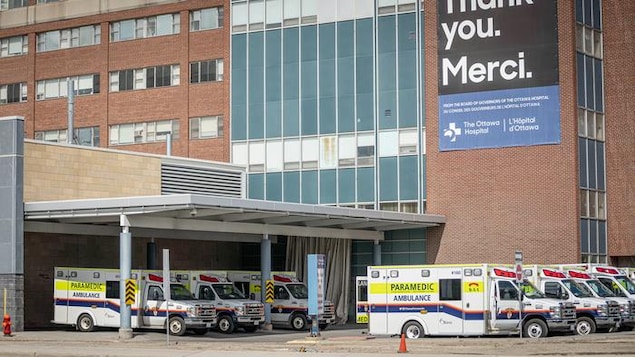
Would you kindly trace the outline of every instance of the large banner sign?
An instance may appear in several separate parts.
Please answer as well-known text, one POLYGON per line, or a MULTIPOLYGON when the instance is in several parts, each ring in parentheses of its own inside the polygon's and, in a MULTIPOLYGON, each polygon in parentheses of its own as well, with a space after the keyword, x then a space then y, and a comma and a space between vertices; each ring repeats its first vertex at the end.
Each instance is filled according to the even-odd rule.
POLYGON ((438 11, 439 113, 439 147, 441 151, 549 144, 560 144, 560 109, 558 75, 558 41, 556 0, 438 0, 438 11))

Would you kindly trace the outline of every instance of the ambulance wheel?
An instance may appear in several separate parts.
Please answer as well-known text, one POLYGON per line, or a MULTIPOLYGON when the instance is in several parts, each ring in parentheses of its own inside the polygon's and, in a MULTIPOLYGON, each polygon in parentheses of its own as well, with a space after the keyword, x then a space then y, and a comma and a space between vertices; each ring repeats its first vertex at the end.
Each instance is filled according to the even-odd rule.
POLYGON ((307 322, 306 317, 302 314, 294 314, 291 318, 291 326, 293 329, 298 331, 305 330, 307 326, 307 322))
POLYGON ((421 325, 421 324, 416 321, 410 321, 406 323, 402 329, 402 333, 406 335, 404 336, 409 339, 417 339, 424 336, 424 331, 421 325))
POLYGON ((186 330, 185 325, 184 319, 179 316, 172 316, 169 320, 169 331, 171 335, 180 336, 184 335, 186 330))
POLYGON ((235 325, 231 316, 225 315, 219 317, 218 324, 218 328, 220 332, 228 334, 232 333, 235 329, 235 325))
POLYGON ((596 325, 592 319, 588 317, 583 316, 583 317, 578 318, 576 322, 575 329, 576 334, 581 335, 587 335, 595 333, 596 329, 596 325))
POLYGON ((523 331, 525 337, 535 338, 539 338, 546 337, 548 333, 548 329, 546 323, 539 319, 532 319, 524 324, 523 331))
POLYGON ((92 318, 89 314, 83 314, 79 316, 77 323, 77 329, 81 332, 90 332, 94 330, 95 326, 94 327, 94 322, 92 318))
POLYGON ((255 332, 258 328, 258 326, 254 326, 256 325, 252 326, 245 326, 244 329, 246 332, 251 333, 255 332))

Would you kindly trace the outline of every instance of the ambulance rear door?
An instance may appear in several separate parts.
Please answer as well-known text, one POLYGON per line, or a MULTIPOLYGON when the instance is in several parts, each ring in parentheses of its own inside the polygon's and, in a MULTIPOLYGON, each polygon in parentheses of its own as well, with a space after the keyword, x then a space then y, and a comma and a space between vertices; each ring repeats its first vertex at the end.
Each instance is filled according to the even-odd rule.
POLYGON ((487 299, 485 281, 486 270, 485 266, 479 266, 475 267, 463 267, 463 272, 462 295, 464 317, 463 330, 463 335, 482 335, 486 333, 487 329, 487 299))
POLYGON ((366 276, 356 276, 356 322, 361 324, 368 323, 368 280, 366 276))
POLYGON ((388 296, 388 273, 387 269, 381 269, 369 267, 367 276, 368 284, 369 323, 369 334, 385 334, 389 333, 388 328, 388 317, 389 313, 388 296))
POLYGON ((54 323, 75 323, 75 321, 68 321, 69 288, 69 282, 68 280, 69 272, 68 268, 55 268, 54 287, 54 323))

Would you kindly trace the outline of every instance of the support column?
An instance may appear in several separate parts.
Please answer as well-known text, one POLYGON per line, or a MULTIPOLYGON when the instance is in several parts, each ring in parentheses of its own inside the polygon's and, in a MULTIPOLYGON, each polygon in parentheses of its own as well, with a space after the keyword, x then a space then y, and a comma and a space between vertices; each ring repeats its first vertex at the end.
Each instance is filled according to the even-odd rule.
POLYGON ((377 266, 380 265, 381 265, 381 246, 379 241, 377 240, 374 241, 373 252, 373 265, 377 266))
POLYGON ((131 274, 131 234, 128 229, 130 225, 126 216, 124 215, 120 215, 120 226, 122 227, 122 231, 120 234, 120 318, 119 339, 130 339, 133 337, 131 325, 131 306, 126 304, 125 291, 126 280, 130 278, 131 274))
POLYGON ((265 294, 266 280, 271 279, 271 240, 269 239, 269 235, 265 233, 261 242, 261 301, 264 303, 265 317, 264 329, 272 329, 271 318, 271 303, 265 303, 265 294))
POLYGON ((0 297, 1 313, 5 312, 11 316, 12 331, 23 331, 24 327, 24 222, 23 199, 24 175, 24 118, 18 116, 0 117, 0 297))

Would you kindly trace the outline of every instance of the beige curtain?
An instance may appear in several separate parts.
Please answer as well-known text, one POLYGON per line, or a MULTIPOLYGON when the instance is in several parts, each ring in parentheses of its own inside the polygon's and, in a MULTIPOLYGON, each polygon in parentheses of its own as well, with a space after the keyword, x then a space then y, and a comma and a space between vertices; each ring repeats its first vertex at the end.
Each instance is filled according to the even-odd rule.
POLYGON ((286 260, 286 270, 291 271, 295 271, 298 277, 301 277, 303 282, 307 282, 307 269, 306 262, 308 254, 324 254, 326 259, 326 299, 334 303, 336 310, 335 312, 338 324, 344 324, 348 318, 349 285, 350 279, 350 264, 352 244, 350 239, 340 239, 309 237, 288 237, 287 243, 286 260))

